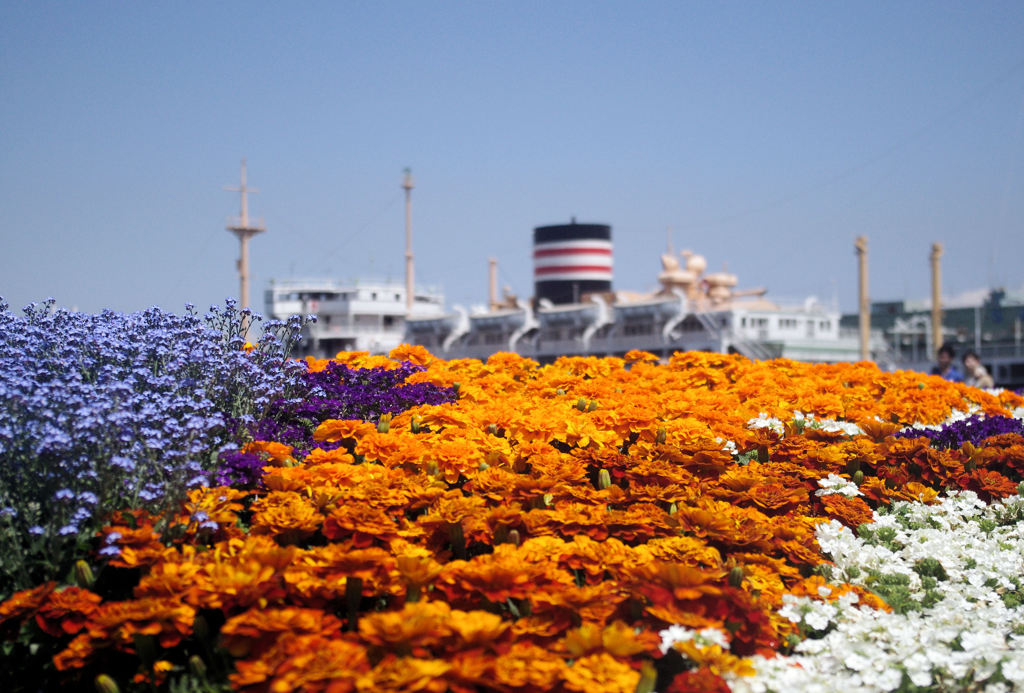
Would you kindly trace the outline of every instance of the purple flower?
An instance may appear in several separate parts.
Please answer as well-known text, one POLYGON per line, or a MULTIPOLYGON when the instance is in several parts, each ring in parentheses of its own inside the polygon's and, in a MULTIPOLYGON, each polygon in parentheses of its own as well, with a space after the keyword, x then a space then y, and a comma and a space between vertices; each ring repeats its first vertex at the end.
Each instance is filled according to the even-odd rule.
POLYGON ((908 428, 896 433, 894 437, 910 438, 927 437, 931 442, 931 446, 938 449, 952 449, 959 448, 966 442, 979 447, 985 439, 995 435, 1010 433, 1024 436, 1024 421, 1010 417, 1000 416, 985 417, 982 413, 968 418, 946 424, 937 430, 908 428))

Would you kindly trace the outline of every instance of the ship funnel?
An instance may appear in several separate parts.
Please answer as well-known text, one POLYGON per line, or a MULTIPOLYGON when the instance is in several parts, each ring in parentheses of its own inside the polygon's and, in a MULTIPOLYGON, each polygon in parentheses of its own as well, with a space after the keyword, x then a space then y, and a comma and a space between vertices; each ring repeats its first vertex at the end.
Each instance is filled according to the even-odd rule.
POLYGON ((612 291, 612 247, 610 226, 599 224, 579 224, 573 219, 571 224, 536 227, 533 234, 534 246, 533 250, 535 294, 537 301, 546 299, 555 304, 575 303, 581 301, 584 294, 612 291))

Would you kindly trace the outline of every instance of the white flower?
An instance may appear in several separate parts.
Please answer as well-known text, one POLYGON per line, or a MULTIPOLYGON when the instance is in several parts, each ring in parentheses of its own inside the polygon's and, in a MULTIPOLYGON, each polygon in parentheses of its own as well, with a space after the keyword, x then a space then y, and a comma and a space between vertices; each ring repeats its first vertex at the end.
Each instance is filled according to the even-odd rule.
POLYGON ((815 495, 820 497, 825 495, 838 494, 848 497, 860 496, 864 495, 859 489, 857 485, 850 480, 839 476, 831 472, 826 478, 817 480, 817 484, 823 488, 816 491, 815 495))
POLYGON ((872 663, 871 660, 855 652, 848 655, 843 661, 843 662, 846 667, 855 671, 861 671, 871 667, 872 663))
MULTIPOLYGON (((801 641, 792 656, 769 659, 753 658, 755 677, 728 677, 729 684, 737 691, 889 691, 899 689, 906 675, 915 686, 957 691, 970 682, 977 691, 999 673, 1010 685, 993 682, 983 689, 998 693, 1024 686, 1024 637, 1016 634, 1024 629, 1024 607, 1007 608, 1000 593, 1016 588, 1024 569, 1024 520, 1018 521, 1021 498, 986 504, 971 492, 951 492, 931 507, 920 503, 894 503, 889 513, 875 516, 875 533, 882 528, 893 536, 889 547, 870 545, 834 521, 817 526, 818 545, 833 559, 834 574, 849 582, 862 584, 879 576, 905 575, 911 599, 926 597, 925 583, 918 573, 923 559, 937 559, 947 578, 928 581, 928 607, 902 614, 876 611, 856 602, 855 595, 843 595, 830 604, 806 597, 783 595, 780 615, 825 636, 801 641)), ((826 600, 833 593, 818 593, 826 600)))
POLYGON ((782 421, 773 417, 769 417, 765 412, 760 412, 757 418, 752 419, 747 422, 747 428, 753 429, 764 428, 768 428, 780 435, 784 433, 785 428, 782 421))

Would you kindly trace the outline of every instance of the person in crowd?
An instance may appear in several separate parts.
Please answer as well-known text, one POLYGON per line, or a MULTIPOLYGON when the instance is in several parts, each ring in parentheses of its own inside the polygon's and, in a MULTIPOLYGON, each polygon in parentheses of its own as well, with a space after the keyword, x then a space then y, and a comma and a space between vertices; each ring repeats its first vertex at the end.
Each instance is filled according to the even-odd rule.
POLYGON ((978 354, 973 351, 967 351, 962 358, 965 372, 965 378, 964 382, 968 385, 980 388, 990 388, 994 387, 994 381, 992 377, 981 363, 978 354))
POLYGON ((963 382, 963 376, 955 363, 955 351, 950 344, 944 344, 938 349, 937 356, 937 364, 931 369, 931 374, 941 376, 947 380, 954 382, 963 382))

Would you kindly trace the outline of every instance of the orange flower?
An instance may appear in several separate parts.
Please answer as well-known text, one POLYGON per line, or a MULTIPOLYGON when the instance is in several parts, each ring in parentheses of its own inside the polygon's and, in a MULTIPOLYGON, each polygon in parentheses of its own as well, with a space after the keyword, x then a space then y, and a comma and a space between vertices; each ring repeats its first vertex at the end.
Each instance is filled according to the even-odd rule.
POLYGON ((277 466, 282 466, 296 462, 292 455, 293 450, 292 446, 270 441, 252 441, 243 446, 242 452, 247 453, 254 453, 263 459, 271 462, 277 466))
POLYGON ((153 526, 154 518, 142 513, 133 514, 123 513, 115 513, 110 524, 101 530, 104 545, 112 545, 121 549, 121 553, 109 560, 109 565, 117 567, 134 568, 151 564, 160 558, 165 549, 160 540, 160 534, 156 532, 153 526))
POLYGON ((351 438, 356 439, 376 429, 375 425, 359 420, 345 420, 327 419, 320 424, 314 432, 313 439, 319 442, 336 442, 351 438))
POLYGON ((251 533, 277 536, 279 541, 285 543, 293 543, 310 536, 320 529, 324 521, 324 517, 308 499, 294 493, 274 491, 252 504, 251 533))
POLYGON ((388 355, 391 359, 398 361, 407 361, 419 365, 425 366, 434 360, 434 356, 423 346, 417 345, 403 344, 391 350, 388 355))
POLYGON ((626 664, 619 661, 609 654, 604 652, 579 658, 562 673, 566 689, 588 693, 631 693, 635 691, 641 674, 626 664))
POLYGON ((562 658, 541 647, 524 643, 515 643, 506 654, 496 658, 494 665, 496 683, 509 687, 538 691, 553 688, 562 678, 567 667, 562 658))
POLYGON ((451 610, 447 624, 457 641, 457 647, 462 648, 493 647, 506 633, 509 629, 509 624, 496 614, 478 610, 471 611, 451 610))
POLYGON ((392 649, 401 654, 413 653, 419 656, 426 656, 431 648, 438 646, 453 634, 448 622, 452 609, 444 602, 416 602, 407 604, 399 611, 379 612, 368 614, 359 620, 359 635, 368 643, 392 649))
POLYGON ((452 561, 446 565, 439 578, 438 586, 453 601, 482 596, 495 603, 501 603, 509 599, 526 599, 533 593, 571 584, 571 577, 551 564, 536 564, 523 561, 514 545, 503 544, 496 547, 493 554, 478 555, 469 561, 452 561))
POLYGON ((283 572, 294 560, 298 552, 294 547, 280 547, 266 537, 252 536, 243 541, 233 540, 217 545, 212 551, 201 554, 202 569, 195 575, 195 581, 185 594, 185 601, 199 608, 220 609, 224 610, 276 603, 285 596, 283 572))
POLYGON ((538 591, 532 595, 531 602, 534 613, 542 616, 550 612, 563 611, 567 622, 574 620, 604 624, 616 611, 619 605, 629 597, 628 593, 612 582, 604 582, 599 584, 580 587, 568 585, 559 590, 538 591))
POLYGON ((252 653, 260 653, 271 647, 282 634, 317 634, 323 636, 330 636, 341 632, 343 623, 334 616, 319 609, 284 608, 266 609, 255 607, 227 620, 220 630, 221 644, 235 658, 246 658, 252 653))
POLYGON ((57 583, 50 581, 33 588, 16 592, 0 604, 0 636, 10 637, 16 634, 24 620, 35 613, 54 590, 57 583))
POLYGON ((345 504, 333 508, 328 515, 322 530, 325 537, 332 540, 350 539, 357 548, 369 547, 375 542, 387 542, 400 536, 408 536, 409 532, 404 529, 393 515, 383 510, 365 505, 353 505, 345 504))
POLYGON ((659 651, 660 639, 656 632, 646 630, 637 633, 635 629, 622 621, 616 621, 603 628, 593 623, 585 623, 578 628, 568 632, 565 637, 563 643, 567 653, 573 657, 577 657, 603 650, 616 657, 627 658, 643 653, 654 655, 659 651))
POLYGON ((196 576, 201 571, 201 566, 195 562, 195 550, 189 546, 184 546, 182 556, 165 557, 166 559, 153 565, 140 581, 134 590, 135 598, 148 597, 178 597, 186 592, 194 584, 196 576))
POLYGON ((652 353, 645 351, 633 349, 629 351, 623 356, 626 363, 631 365, 637 363, 656 363, 660 359, 652 353))
POLYGON ((821 502, 826 512, 832 517, 838 520, 848 527, 855 529, 861 524, 873 522, 873 510, 860 498, 848 498, 839 494, 831 494, 821 497, 821 502))
POLYGON ((124 602, 110 602, 99 605, 88 617, 87 632, 79 634, 65 649, 54 657, 54 663, 58 670, 83 667, 98 650, 112 646, 122 651, 134 652, 136 635, 152 636, 161 647, 167 649, 172 648, 191 633, 196 611, 190 606, 174 598, 145 598, 124 602))
POLYGON ((297 690, 330 693, 348 693, 357 690, 357 680, 371 668, 364 647, 348 640, 317 634, 295 634, 284 631, 270 649, 257 658, 235 661, 235 672, 229 675, 229 679, 236 689, 254 691, 288 692, 297 690))
POLYGON ((429 693, 443 693, 449 688, 445 677, 452 669, 452 664, 438 659, 401 658, 390 656, 385 658, 369 672, 358 679, 357 686, 359 691, 375 692, 380 691, 408 692, 425 691, 429 693))

